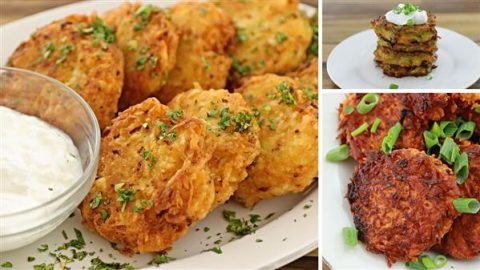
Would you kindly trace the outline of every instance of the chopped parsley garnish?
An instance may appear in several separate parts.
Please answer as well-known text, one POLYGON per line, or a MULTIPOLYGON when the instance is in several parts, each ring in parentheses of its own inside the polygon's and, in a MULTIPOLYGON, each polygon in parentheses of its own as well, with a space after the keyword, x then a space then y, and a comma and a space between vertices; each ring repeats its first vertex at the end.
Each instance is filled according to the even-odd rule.
POLYGON ((168 263, 171 261, 175 260, 176 259, 172 257, 168 257, 167 254, 158 254, 147 264, 152 265, 154 264, 158 266, 158 265, 168 263))
POLYGON ((103 222, 104 224, 106 220, 109 216, 109 213, 104 209, 103 208, 101 212, 100 215, 101 213, 101 218, 103 222))
POLYGON ((176 121, 180 119, 183 115, 183 111, 180 109, 175 109, 177 110, 167 112, 166 115, 169 118, 176 121))
POLYGON ((242 219, 236 218, 236 213, 232 211, 224 210, 223 212, 223 216, 225 220, 229 223, 227 227, 227 232, 233 233, 238 236, 244 236, 255 232, 258 225, 254 223, 259 222, 259 216, 255 215, 251 215, 249 220, 242 219))
POLYGON ((80 250, 84 248, 86 244, 81 232, 78 229, 74 228, 75 236, 76 234, 76 239, 73 239, 68 242, 57 248, 57 250, 65 250, 69 248, 70 247, 76 248, 76 249, 80 250))
POLYGON ((83 34, 91 34, 95 37, 94 41, 94 45, 95 44, 99 42, 99 40, 103 40, 108 43, 110 44, 115 42, 116 38, 114 33, 111 27, 105 25, 102 19, 96 16, 96 20, 92 23, 91 27, 82 29, 81 32, 83 34))
POLYGON ((204 227, 203 231, 206 232, 207 232, 211 229, 208 227, 204 227))
POLYGON ((140 207, 136 206, 138 205, 133 205, 132 208, 133 212, 138 213, 143 213, 144 208, 140 207))
POLYGON ((135 192, 131 187, 127 189, 123 189, 124 183, 119 183, 114 186, 114 189, 117 193, 117 201, 121 203, 122 204, 122 208, 121 211, 123 212, 128 202, 134 200, 135 196, 135 192))
POLYGON ((291 105, 296 103, 296 101, 293 95, 290 91, 290 88, 288 82, 281 82, 281 83, 277 85, 276 89, 281 93, 280 99, 280 103, 286 103, 287 105, 291 105))
POLYGON ((91 201, 89 205, 91 209, 96 209, 101 203, 103 199, 101 191, 100 193, 99 191, 96 195, 91 201))
POLYGON ((219 111, 217 111, 219 110, 215 107, 211 109, 210 112, 207 112, 207 117, 216 117, 219 111))
POLYGON ((140 18, 140 22, 134 25, 133 29, 135 30, 133 31, 138 31, 144 28, 147 24, 149 20, 150 16, 153 11, 157 11, 159 9, 154 6, 150 4, 149 5, 145 5, 141 7, 136 11, 135 15, 140 18))
POLYGON ((403 13, 403 14, 408 16, 409 15, 416 11, 420 11, 422 10, 418 6, 408 3, 406 4, 400 4, 396 7, 393 10, 394 13, 398 15, 399 14, 403 13))
POLYGON ((55 48, 54 44, 52 42, 48 42, 41 50, 41 53, 43 57, 43 59, 48 59, 50 55, 54 52, 55 48))
POLYGON ((223 253, 221 249, 221 247, 217 246, 213 247, 212 249, 210 249, 206 251, 211 251, 217 253, 217 254, 221 254, 223 253))
POLYGON ((228 106, 220 110, 220 120, 218 123, 219 127, 223 130, 227 129, 230 125, 230 123, 231 117, 228 106))
POLYGON ((288 40, 288 36, 283 33, 279 32, 277 34, 276 32, 275 38, 278 44, 281 44, 287 40, 288 40))
POLYGON ((398 89, 399 87, 397 84, 393 83, 392 82, 389 86, 389 89, 398 89))
POLYGON ((271 212, 273 213, 269 213, 265 218, 265 220, 269 219, 275 215, 275 213, 271 212))
POLYGON ((29 262, 31 262, 35 260, 35 257, 29 256, 27 258, 28 263, 29 262))
POLYGON ((240 43, 244 43, 248 39, 247 34, 244 28, 237 28, 237 39, 240 43))
POLYGON ((242 65, 239 60, 234 58, 232 62, 232 66, 234 70, 240 74, 241 76, 245 76, 251 74, 253 70, 251 66, 249 65, 242 65))
POLYGON ((138 41, 136 40, 130 40, 129 42, 128 40, 127 47, 130 51, 136 51, 138 48, 138 41))
POLYGON ((239 112, 233 119, 237 126, 235 130, 235 131, 240 132, 242 132, 246 130, 249 130, 252 125, 253 118, 254 118, 252 114, 245 112, 239 112))
POLYGON ((207 57, 202 56, 200 59, 202 63, 203 67, 204 70, 206 71, 210 69, 211 67, 211 66, 207 59, 205 58, 207 57))
POLYGON ((65 231, 66 230, 62 230, 62 235, 65 240, 68 240, 68 237, 65 231))
POLYGON ((72 258, 75 259, 80 260, 80 261, 84 259, 88 254, 86 251, 80 251, 78 252, 74 249, 70 250, 72 251, 72 258))
POLYGON ((318 13, 316 13, 313 19, 314 23, 313 22, 311 26, 312 34, 312 39, 310 44, 307 50, 307 53, 311 55, 318 56, 318 13))
POLYGON ((14 265, 10 262, 9 261, 2 263, 0 266, 4 268, 12 268, 13 266, 14 265))
POLYGON ((304 93, 310 101, 314 101, 318 99, 318 94, 313 91, 312 89, 308 88, 304 88, 302 89, 304 93))
POLYGON ((414 19, 413 18, 409 18, 411 19, 408 19, 406 24, 409 26, 413 26, 415 23, 414 19))
POLYGON ((75 49, 75 45, 71 44, 62 44, 59 49, 61 53, 61 58, 56 61, 56 64, 60 64, 64 62, 69 53, 75 49))
POLYGON ((263 240, 261 239, 256 239, 257 244, 259 242, 263 242, 263 240))
POLYGON ((156 56, 153 55, 149 56, 142 56, 136 59, 136 69, 140 71, 146 70, 145 69, 145 65, 147 62, 148 61, 152 67, 152 68, 156 67, 158 60, 158 59, 156 56))
POLYGON ((46 244, 42 244, 42 246, 41 244, 39 248, 36 249, 40 252, 44 252, 48 250, 48 245, 46 244))
POLYGON ((113 270, 117 269, 126 270, 130 270, 134 269, 134 267, 128 263, 124 263, 124 264, 112 262, 108 263, 104 262, 99 258, 98 257, 91 260, 91 266, 87 269, 90 270, 113 270))
POLYGON ((54 270, 54 264, 50 264, 42 263, 43 264, 35 265, 34 264, 33 269, 36 270, 54 270))
POLYGON ((275 131, 277 129, 277 125, 276 122, 275 122, 272 120, 270 120, 270 122, 269 126, 270 130, 275 131))
POLYGON ((146 161, 148 161, 148 168, 151 169, 152 169, 158 160, 157 159, 149 150, 144 150, 143 155, 143 159, 146 161))
POLYGON ((311 208, 312 205, 305 204, 307 205, 303 205, 305 206, 302 208, 307 209, 311 208))
POLYGON ((168 131, 167 125, 164 122, 160 121, 159 121, 157 125, 159 127, 160 131, 160 139, 165 140, 167 140, 171 142, 175 141, 177 137, 177 135, 176 131, 168 131))

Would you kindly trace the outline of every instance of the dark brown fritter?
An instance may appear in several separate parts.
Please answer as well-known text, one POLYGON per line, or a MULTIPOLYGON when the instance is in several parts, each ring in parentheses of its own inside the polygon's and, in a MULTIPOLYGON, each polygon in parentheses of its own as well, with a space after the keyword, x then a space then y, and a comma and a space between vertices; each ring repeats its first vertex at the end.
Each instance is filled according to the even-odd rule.
POLYGON ((378 46, 385 47, 392 49, 396 51, 405 52, 424 52, 435 53, 438 49, 437 44, 437 40, 436 39, 432 39, 432 40, 420 43, 404 44, 396 43, 392 43, 382 38, 379 38, 377 44, 378 46))
POLYGON ((412 67, 403 67, 396 65, 382 64, 384 63, 378 62, 377 61, 378 66, 382 69, 384 74, 388 76, 393 77, 399 78, 407 76, 412 76, 416 77, 428 75, 436 66, 428 65, 424 65, 412 67))
POLYGON ((366 162, 357 166, 348 189, 347 197, 350 203, 355 225, 359 232, 359 239, 366 244, 368 251, 385 254, 389 267, 398 260, 403 261, 416 261, 418 256, 440 242, 442 238, 450 229, 458 214, 453 205, 453 200, 461 195, 456 183, 456 179, 451 169, 439 160, 416 149, 402 149, 393 151, 390 155, 379 152, 372 154, 366 162))
POLYGON ((476 122, 476 134, 480 136, 480 113, 478 113, 474 110, 480 105, 480 93, 468 93, 470 94, 462 93, 452 93, 452 98, 456 104, 459 108, 459 116, 466 120, 476 122))
MULTIPOLYGON (((462 216, 455 220, 452 230, 445 236, 439 248, 444 254, 449 255, 457 259, 473 259, 478 257, 480 253, 480 213, 476 214, 462 214, 462 216)), ((460 190, 462 193, 462 197, 468 197, 475 198, 480 200, 480 145, 471 143, 467 141, 460 145, 462 151, 466 152, 469 157, 469 164, 470 168, 469 177, 463 185, 460 185, 460 190)))
POLYGON ((356 160, 362 162, 370 152, 375 152, 381 149, 381 144, 389 129, 395 125, 402 118, 402 114, 405 115, 402 132, 396 142, 395 148, 411 148, 424 149, 423 131, 428 128, 428 121, 418 119, 407 107, 403 105, 399 94, 380 94, 380 101, 374 109, 365 115, 359 114, 356 110, 351 114, 347 115, 344 111, 344 106, 352 106, 356 109, 359 102, 364 94, 349 94, 339 108, 339 134, 338 136, 342 143, 347 143, 350 147, 351 156, 356 160), (365 122, 369 124, 369 129, 356 137, 352 137, 351 133, 365 122), (380 118, 381 122, 375 134, 370 132, 370 128, 376 118, 380 118))
POLYGON ((428 12, 428 22, 425 24, 410 26, 402 26, 396 25, 387 21, 385 15, 381 16, 376 19, 371 21, 371 25, 373 28, 377 36, 392 43, 401 44, 408 44, 426 42, 437 38, 437 32, 435 28, 436 21, 436 17, 432 14, 428 12))
POLYGON ((436 61, 437 57, 434 53, 420 52, 406 52, 396 51, 392 49, 385 47, 377 47, 374 53, 375 58, 373 59, 378 63, 400 66, 401 67, 408 67, 429 66, 433 66, 433 63, 436 61))
POLYGON ((436 121, 443 120, 447 117, 456 114, 457 110, 457 106, 453 101, 450 95, 446 93, 413 93, 409 94, 400 94, 402 103, 411 110, 420 119, 436 121))

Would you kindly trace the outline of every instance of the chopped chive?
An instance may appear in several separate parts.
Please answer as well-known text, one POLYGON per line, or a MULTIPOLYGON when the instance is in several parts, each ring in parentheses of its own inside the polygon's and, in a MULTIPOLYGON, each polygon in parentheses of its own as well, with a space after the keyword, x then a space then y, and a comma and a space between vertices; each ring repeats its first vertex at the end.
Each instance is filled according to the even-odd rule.
POLYGON ((477 214, 480 209, 480 203, 477 199, 473 198, 458 198, 453 200, 453 204, 456 210, 460 213, 477 214))
POLYGON ((351 136, 354 137, 355 137, 361 134, 368 129, 369 126, 368 123, 363 123, 362 125, 353 131, 351 132, 351 136))
POLYGON ((357 111, 361 114, 366 114, 375 108, 375 107, 378 103, 380 99, 380 97, 378 94, 370 93, 365 95, 364 95, 357 106, 357 111))
POLYGON ((467 153, 461 153, 463 154, 459 155, 455 161, 454 168, 454 172, 457 178, 457 183, 459 184, 463 184, 467 179, 469 175, 469 162, 467 153))
POLYGON ((358 241, 358 230, 355 228, 349 227, 345 227, 342 229, 344 241, 346 245, 353 247, 357 245, 358 241))
POLYGON ((381 122, 381 119, 377 118, 374 121, 370 130, 371 133, 376 133, 377 130, 381 122))
POLYGON ((473 136, 475 129, 476 125, 474 122, 470 121, 466 122, 464 122, 457 130, 455 138, 458 139, 463 139, 467 140, 469 139, 473 136))
POLYGON ((402 126, 400 122, 397 122, 394 126, 390 128, 387 134, 383 139, 381 147, 382 151, 386 153, 391 153, 397 140, 402 129, 402 126))
POLYGON ((344 144, 343 144, 338 147, 329 151, 326 156, 326 159, 331 162, 336 162, 348 159, 350 154, 350 150, 348 145, 344 144))

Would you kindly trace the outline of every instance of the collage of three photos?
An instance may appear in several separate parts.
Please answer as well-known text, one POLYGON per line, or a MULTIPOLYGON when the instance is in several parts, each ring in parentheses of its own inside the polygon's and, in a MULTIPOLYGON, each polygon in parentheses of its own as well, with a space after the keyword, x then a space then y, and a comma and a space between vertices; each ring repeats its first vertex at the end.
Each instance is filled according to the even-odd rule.
POLYGON ((119 0, 6 0, 1 3, 0 36, 0 269, 68 270, 155 269, 419 269, 480 269, 480 0, 413 0, 406 2, 387 0, 119 0))

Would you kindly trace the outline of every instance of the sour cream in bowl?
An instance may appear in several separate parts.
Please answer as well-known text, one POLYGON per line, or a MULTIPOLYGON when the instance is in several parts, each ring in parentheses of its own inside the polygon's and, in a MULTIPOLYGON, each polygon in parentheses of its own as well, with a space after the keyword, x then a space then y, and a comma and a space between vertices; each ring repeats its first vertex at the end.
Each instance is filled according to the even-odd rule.
POLYGON ((100 129, 93 112, 86 102, 75 92, 58 81, 30 71, 10 68, 0 68, 0 253, 30 244, 49 233, 64 221, 85 197, 91 187, 97 170, 100 138, 100 129))

